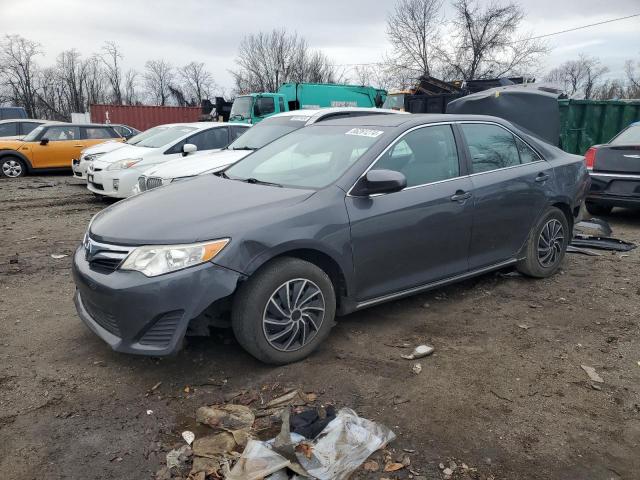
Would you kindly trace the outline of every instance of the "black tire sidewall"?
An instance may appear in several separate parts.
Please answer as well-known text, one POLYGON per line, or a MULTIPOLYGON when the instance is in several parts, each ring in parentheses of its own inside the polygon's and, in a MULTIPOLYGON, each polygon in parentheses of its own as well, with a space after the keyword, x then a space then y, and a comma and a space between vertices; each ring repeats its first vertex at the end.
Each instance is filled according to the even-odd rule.
POLYGON ((518 263, 518 270, 527 275, 539 278, 545 278, 555 274, 561 265, 572 235, 569 228, 569 223, 565 214, 559 209, 555 207, 549 207, 541 217, 532 232, 528 240, 526 251, 526 258, 518 263), (546 267, 542 266, 538 259, 538 240, 543 228, 550 219, 555 219, 561 222, 564 233, 564 239, 562 251, 557 261, 552 266, 546 267))
POLYGON ((17 178, 24 177, 27 172, 27 167, 25 162, 20 158, 13 155, 8 155, 0 158, 0 177, 12 179, 17 178), (11 160, 13 160, 18 162, 21 166, 21 174, 17 177, 10 177, 5 175, 3 171, 2 166, 5 162, 11 160))
POLYGON ((589 202, 585 202, 585 207, 588 212, 593 215, 606 215, 610 214, 613 208, 612 206, 602 205, 597 203, 589 202))
POLYGON ((243 348, 260 361, 271 364, 286 364, 301 360, 313 352, 329 334, 334 324, 336 305, 334 287, 329 277, 322 269, 311 263, 297 258, 283 257, 272 261, 262 267, 240 286, 234 298, 231 317, 233 330, 236 338, 243 348), (300 349, 293 352, 282 352, 271 346, 265 338, 262 323, 264 309, 274 291, 285 282, 295 278, 304 278, 312 281, 321 289, 325 303, 325 315, 320 329, 312 341, 300 349))

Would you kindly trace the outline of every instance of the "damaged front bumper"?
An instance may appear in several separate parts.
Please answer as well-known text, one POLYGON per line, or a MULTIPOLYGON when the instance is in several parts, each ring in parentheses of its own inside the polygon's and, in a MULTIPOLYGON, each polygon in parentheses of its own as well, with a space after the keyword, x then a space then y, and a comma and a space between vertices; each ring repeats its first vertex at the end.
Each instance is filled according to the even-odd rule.
POLYGON ((74 296, 75 305, 79 316, 90 329, 118 352, 157 356, 170 355, 179 349, 190 321, 201 313, 214 302, 234 293, 239 280, 244 276, 236 272, 209 262, 182 270, 155 277, 148 277, 138 272, 116 270, 109 272, 93 268, 85 258, 85 249, 81 246, 75 252, 72 271, 77 290, 74 296))

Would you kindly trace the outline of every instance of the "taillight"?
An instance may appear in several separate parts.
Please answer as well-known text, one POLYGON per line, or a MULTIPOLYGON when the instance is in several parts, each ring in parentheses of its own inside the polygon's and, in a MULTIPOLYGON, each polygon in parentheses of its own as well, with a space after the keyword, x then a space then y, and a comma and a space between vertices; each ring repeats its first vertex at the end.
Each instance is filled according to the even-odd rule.
POLYGON ((592 147, 587 150, 584 157, 586 166, 589 169, 593 169, 595 165, 596 155, 597 149, 596 147, 592 147))

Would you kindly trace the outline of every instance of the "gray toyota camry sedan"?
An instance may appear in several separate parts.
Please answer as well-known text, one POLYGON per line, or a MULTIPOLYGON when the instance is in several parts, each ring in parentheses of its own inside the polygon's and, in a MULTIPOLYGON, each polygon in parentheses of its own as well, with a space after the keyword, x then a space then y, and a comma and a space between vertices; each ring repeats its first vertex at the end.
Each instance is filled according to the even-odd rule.
POLYGON ((508 122, 493 117, 444 115, 390 115, 336 119, 303 128, 272 142, 223 172, 201 176, 151 191, 115 204, 94 217, 73 260, 76 311, 88 327, 118 352, 165 356, 179 349, 185 334, 206 331, 209 325, 230 324, 239 343, 255 357, 267 363, 282 364, 305 358, 328 336, 336 316, 512 265, 530 277, 546 277, 559 270, 575 219, 589 186, 589 177, 582 158, 564 152, 529 135, 508 122))

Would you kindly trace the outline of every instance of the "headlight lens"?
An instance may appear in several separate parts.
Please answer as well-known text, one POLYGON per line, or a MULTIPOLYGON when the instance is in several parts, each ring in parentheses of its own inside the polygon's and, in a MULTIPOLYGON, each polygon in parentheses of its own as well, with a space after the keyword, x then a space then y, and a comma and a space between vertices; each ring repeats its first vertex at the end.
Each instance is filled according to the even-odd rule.
POLYGON ((135 165, 143 159, 140 158, 136 158, 138 159, 126 159, 118 161, 113 163, 107 167, 107 170, 115 170, 126 169, 130 168, 135 165))
POLYGON ((131 252, 120 267, 121 270, 131 270, 138 271, 149 277, 153 277, 200 264, 211 260, 229 243, 230 239, 226 238, 213 241, 195 244, 173 245, 155 245, 138 247, 131 252))

